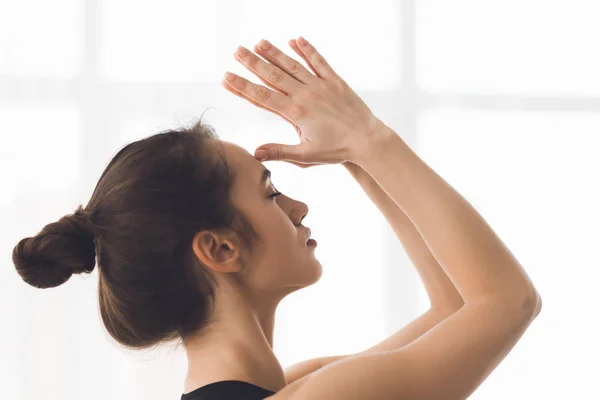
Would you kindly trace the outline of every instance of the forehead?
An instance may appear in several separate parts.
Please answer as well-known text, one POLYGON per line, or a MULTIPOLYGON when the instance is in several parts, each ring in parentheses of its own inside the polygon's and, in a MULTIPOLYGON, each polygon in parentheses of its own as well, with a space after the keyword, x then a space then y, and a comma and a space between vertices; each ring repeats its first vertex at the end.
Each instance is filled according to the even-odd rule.
POLYGON ((250 153, 240 146, 230 142, 222 140, 222 142, 228 162, 233 165, 237 167, 241 167, 245 166, 247 167, 252 165, 251 161, 254 159, 250 153))
POLYGON ((263 169, 262 163, 257 160, 246 150, 242 147, 233 143, 221 140, 222 142, 227 160, 231 167, 235 169, 239 178, 243 181, 253 180, 258 180, 263 169))

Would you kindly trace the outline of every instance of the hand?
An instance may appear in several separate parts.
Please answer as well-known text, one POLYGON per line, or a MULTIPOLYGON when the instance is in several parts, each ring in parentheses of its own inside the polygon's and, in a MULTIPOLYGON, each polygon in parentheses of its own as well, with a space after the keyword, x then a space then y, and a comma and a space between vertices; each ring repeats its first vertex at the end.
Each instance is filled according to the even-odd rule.
POLYGON ((267 62, 245 49, 247 54, 243 56, 235 55, 237 59, 271 89, 253 83, 235 74, 232 81, 223 80, 222 84, 227 90, 257 106, 280 116, 294 127, 300 139, 300 145, 290 145, 270 143, 259 146, 254 156, 262 161, 267 160, 279 160, 288 162, 301 167, 312 165, 341 163, 352 160, 356 151, 367 143, 370 137, 383 123, 377 119, 362 100, 330 66, 310 43, 300 44, 301 40, 289 40, 289 46, 304 59, 315 75, 310 72, 296 60, 286 55, 266 40, 262 40, 253 50, 269 62, 267 62), (259 150, 266 150, 267 158, 260 158, 259 150))

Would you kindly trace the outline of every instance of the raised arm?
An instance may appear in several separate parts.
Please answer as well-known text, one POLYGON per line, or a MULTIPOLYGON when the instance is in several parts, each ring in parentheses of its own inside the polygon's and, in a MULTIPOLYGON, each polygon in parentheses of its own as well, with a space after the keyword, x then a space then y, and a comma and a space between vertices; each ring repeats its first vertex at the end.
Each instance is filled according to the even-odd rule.
POLYGON ((320 53, 309 43, 299 41, 300 47, 295 47, 316 75, 311 74, 301 65, 267 43, 264 56, 278 66, 270 65, 253 56, 244 58, 245 65, 276 91, 270 90, 239 77, 229 81, 228 90, 283 117, 293 125, 301 141, 298 145, 268 143, 259 147, 254 156, 260 160, 284 160, 306 164, 328 164, 351 161, 365 170, 410 219, 434 256, 455 286, 465 303, 459 310, 440 322, 427 332, 399 349, 355 356, 332 363, 308 376, 289 385, 273 396, 273 400, 297 400, 342 398, 348 400, 375 398, 382 400, 403 399, 462 399, 468 397, 512 349, 542 307, 539 294, 520 264, 471 205, 416 155, 395 132, 374 117, 368 107, 335 72, 320 53))
POLYGON ((461 195, 422 160, 418 156, 393 130, 381 122, 368 151, 355 151, 352 156, 352 161, 366 171, 409 218, 466 303, 500 296, 509 301, 521 302, 525 298, 535 302, 539 301, 539 296, 532 282, 518 261, 482 217, 461 195))
POLYGON ((537 301, 537 291, 516 259, 472 206, 413 152, 392 129, 376 118, 364 102, 333 69, 319 52, 307 41, 294 42, 293 49, 306 60, 315 75, 263 39, 256 49, 273 64, 265 62, 250 52, 238 52, 239 59, 264 82, 278 91, 273 91, 237 76, 223 84, 232 92, 281 116, 295 127, 301 141, 299 145, 266 144, 257 149, 255 156, 260 159, 288 160, 308 164, 324 164, 350 161, 364 169, 404 212, 419 232, 434 256, 455 286, 465 302, 501 295, 519 303, 519 297, 532 297, 537 301))
POLYGON ((378 208, 385 218, 396 235, 413 264, 422 281, 431 305, 431 309, 440 311, 444 313, 452 313, 464 305, 463 300, 453 284, 432 254, 421 236, 410 220, 403 211, 387 194, 370 175, 359 166, 351 162, 346 162, 342 164, 361 187, 365 193, 378 208))
POLYGON ((430 168, 389 128, 385 128, 368 149, 362 147, 363 154, 355 153, 353 158, 403 210, 413 223, 463 297, 465 305, 422 335, 399 349, 358 355, 332 363, 278 394, 275 398, 298 400, 340 398, 351 400, 370 398, 389 400, 403 398, 419 400, 436 399, 466 399, 493 371, 517 343, 541 309, 539 294, 521 266, 492 230, 466 200, 430 168))

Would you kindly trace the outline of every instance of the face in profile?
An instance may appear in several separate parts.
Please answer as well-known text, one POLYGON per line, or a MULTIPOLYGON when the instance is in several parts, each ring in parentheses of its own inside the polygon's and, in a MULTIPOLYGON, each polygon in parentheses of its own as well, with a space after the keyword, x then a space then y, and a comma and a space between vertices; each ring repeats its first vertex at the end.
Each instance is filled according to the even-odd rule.
MULTIPOLYGON (((245 259, 238 269, 226 271, 238 274, 237 279, 241 279, 244 285, 253 292, 263 292, 278 293, 284 295, 317 282, 322 274, 322 266, 315 256, 315 246, 307 243, 309 229, 300 223, 309 211, 307 205, 278 192, 272 179, 264 172, 268 169, 243 148, 235 144, 221 140, 228 163, 236 174, 231 193, 231 200, 235 207, 243 213, 261 238, 261 241, 254 250, 253 254, 238 254, 245 259)), ((206 264, 204 257, 200 258, 206 264)))

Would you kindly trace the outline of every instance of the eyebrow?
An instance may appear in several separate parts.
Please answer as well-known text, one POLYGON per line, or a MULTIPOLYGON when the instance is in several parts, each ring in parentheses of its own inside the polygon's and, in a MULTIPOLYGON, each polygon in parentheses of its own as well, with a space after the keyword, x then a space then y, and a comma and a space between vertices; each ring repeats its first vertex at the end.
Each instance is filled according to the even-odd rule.
POLYGON ((271 175, 271 171, 265 168, 264 167, 260 180, 260 185, 263 186, 267 179, 270 179, 271 175))

